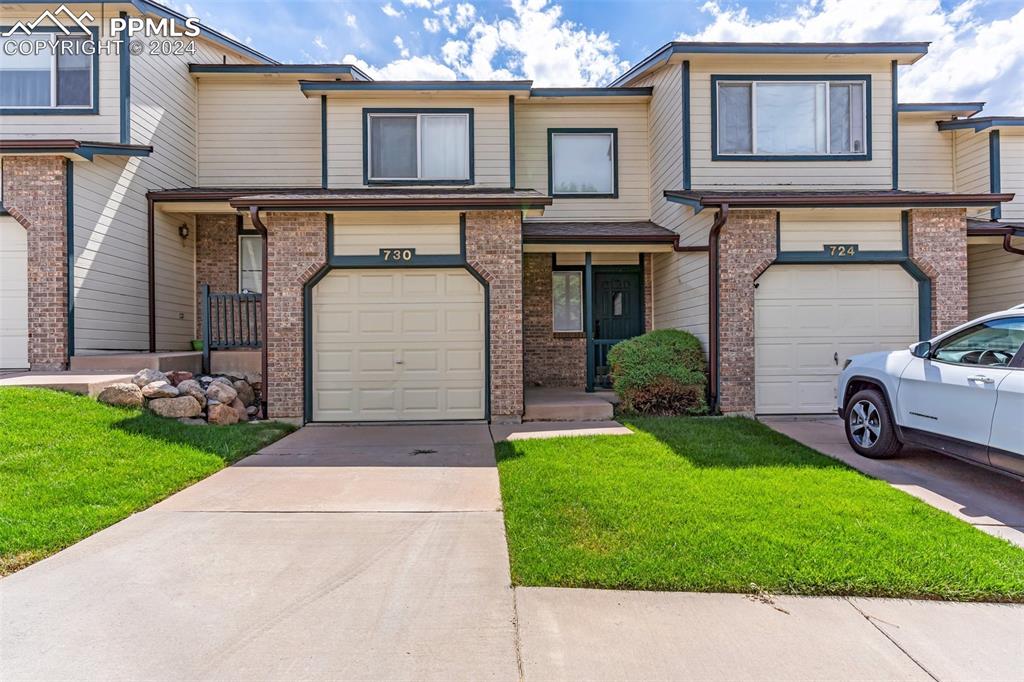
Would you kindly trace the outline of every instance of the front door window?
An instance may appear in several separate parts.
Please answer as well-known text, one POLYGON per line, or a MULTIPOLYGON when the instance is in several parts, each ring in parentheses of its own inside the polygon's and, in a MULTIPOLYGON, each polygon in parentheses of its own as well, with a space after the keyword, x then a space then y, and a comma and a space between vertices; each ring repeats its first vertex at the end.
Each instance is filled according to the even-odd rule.
POLYGON ((642 287, 639 267, 615 267, 605 268, 595 267, 593 277, 593 316, 594 320, 593 335, 594 340, 593 369, 594 385, 600 387, 610 387, 610 380, 607 353, 615 343, 643 334, 642 297, 642 287))

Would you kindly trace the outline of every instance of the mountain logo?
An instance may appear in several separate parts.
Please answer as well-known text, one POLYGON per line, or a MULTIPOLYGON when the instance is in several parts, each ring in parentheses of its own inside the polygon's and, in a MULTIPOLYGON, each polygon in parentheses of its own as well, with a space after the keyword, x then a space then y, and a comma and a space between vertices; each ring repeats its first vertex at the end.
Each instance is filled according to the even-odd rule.
POLYGON ((2 33, 2 37, 9 37, 19 32, 29 35, 47 20, 66 35, 70 35, 74 33, 89 33, 89 27, 83 22, 95 20, 91 12, 85 11, 80 15, 76 15, 62 3, 55 11, 46 10, 34 20, 28 22, 18 21, 8 30, 2 33), (58 15, 64 15, 69 23, 65 24, 58 15))

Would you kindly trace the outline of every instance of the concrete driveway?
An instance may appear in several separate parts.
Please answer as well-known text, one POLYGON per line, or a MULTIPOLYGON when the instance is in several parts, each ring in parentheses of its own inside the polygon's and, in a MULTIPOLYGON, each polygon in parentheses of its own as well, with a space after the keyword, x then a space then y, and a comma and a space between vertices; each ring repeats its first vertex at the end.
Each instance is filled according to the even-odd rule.
POLYGON ((512 597, 492 442, 486 426, 307 427, 238 464, 38 564, 0 581, 0 679, 475 679, 518 679, 512 597))
POLYGON ((848 445, 842 421, 837 417, 810 418, 761 418, 768 426, 810 447, 836 458, 865 473, 888 482, 900 489, 987 532, 1024 547, 1024 484, 1018 479, 991 471, 930 451, 912 448, 904 449, 896 459, 874 460, 857 455, 848 445))

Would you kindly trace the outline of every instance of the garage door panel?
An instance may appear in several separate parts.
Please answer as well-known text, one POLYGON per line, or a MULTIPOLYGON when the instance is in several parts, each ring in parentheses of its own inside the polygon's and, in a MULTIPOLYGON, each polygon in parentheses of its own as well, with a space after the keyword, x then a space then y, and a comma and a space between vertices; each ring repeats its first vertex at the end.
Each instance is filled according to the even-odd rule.
POLYGON ((28 367, 28 338, 27 231, 12 217, 0 215, 0 369, 23 369, 28 367))
POLYGON ((759 278, 755 296, 755 359, 756 411, 763 414, 806 413, 831 413, 835 407, 835 383, 845 359, 852 355, 879 350, 905 347, 917 340, 918 328, 917 284, 899 265, 851 265, 810 265, 772 266, 759 278))
POLYGON ((454 270, 352 270, 331 272, 314 290, 314 419, 328 421, 479 419, 485 415, 484 298, 482 287, 466 271, 454 270), (347 282, 339 287, 334 281, 335 277, 347 282))

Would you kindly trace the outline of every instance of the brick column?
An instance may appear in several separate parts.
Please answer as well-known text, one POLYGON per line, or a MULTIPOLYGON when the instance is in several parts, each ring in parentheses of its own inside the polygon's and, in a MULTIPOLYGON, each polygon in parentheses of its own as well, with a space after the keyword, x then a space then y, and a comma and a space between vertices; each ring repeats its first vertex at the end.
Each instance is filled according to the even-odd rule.
POLYGON ((525 382, 532 386, 568 386, 584 389, 586 382, 586 339, 584 333, 555 333, 553 329, 552 308, 552 253, 530 253, 523 256, 523 333, 525 382))
POLYGON ((755 406, 754 282, 771 264, 776 256, 776 212, 769 210, 731 211, 720 235, 719 278, 719 366, 720 384, 719 407, 723 413, 754 413, 755 406))
POLYGON ((265 379, 268 395, 268 413, 271 418, 302 418, 304 403, 304 376, 303 363, 304 341, 304 285, 326 263, 326 219, 322 213, 266 213, 261 217, 268 228, 268 307, 266 338, 268 357, 268 375, 265 379))
POLYGON ((968 296, 966 222, 966 209, 916 209, 909 212, 909 253, 911 260, 931 279, 932 335, 944 332, 968 320, 968 296))
POLYGON ((490 309, 490 379, 492 420, 519 420, 523 410, 523 320, 521 214, 517 211, 475 211, 466 213, 466 260, 489 284, 490 309))
POLYGON ((67 244, 66 237, 67 215, 67 165, 71 162, 61 157, 31 156, 11 156, 3 159, 3 200, 5 208, 27 230, 28 346, 29 363, 32 370, 59 370, 67 367, 69 353, 68 332, 68 317, 67 244))
MULTIPOLYGON (((196 310, 201 312, 201 296, 200 285, 209 284, 212 292, 237 292, 238 271, 237 220, 234 214, 197 215, 196 225, 197 229, 195 252, 196 310)), ((196 316, 196 338, 201 338, 201 313, 196 316)))

